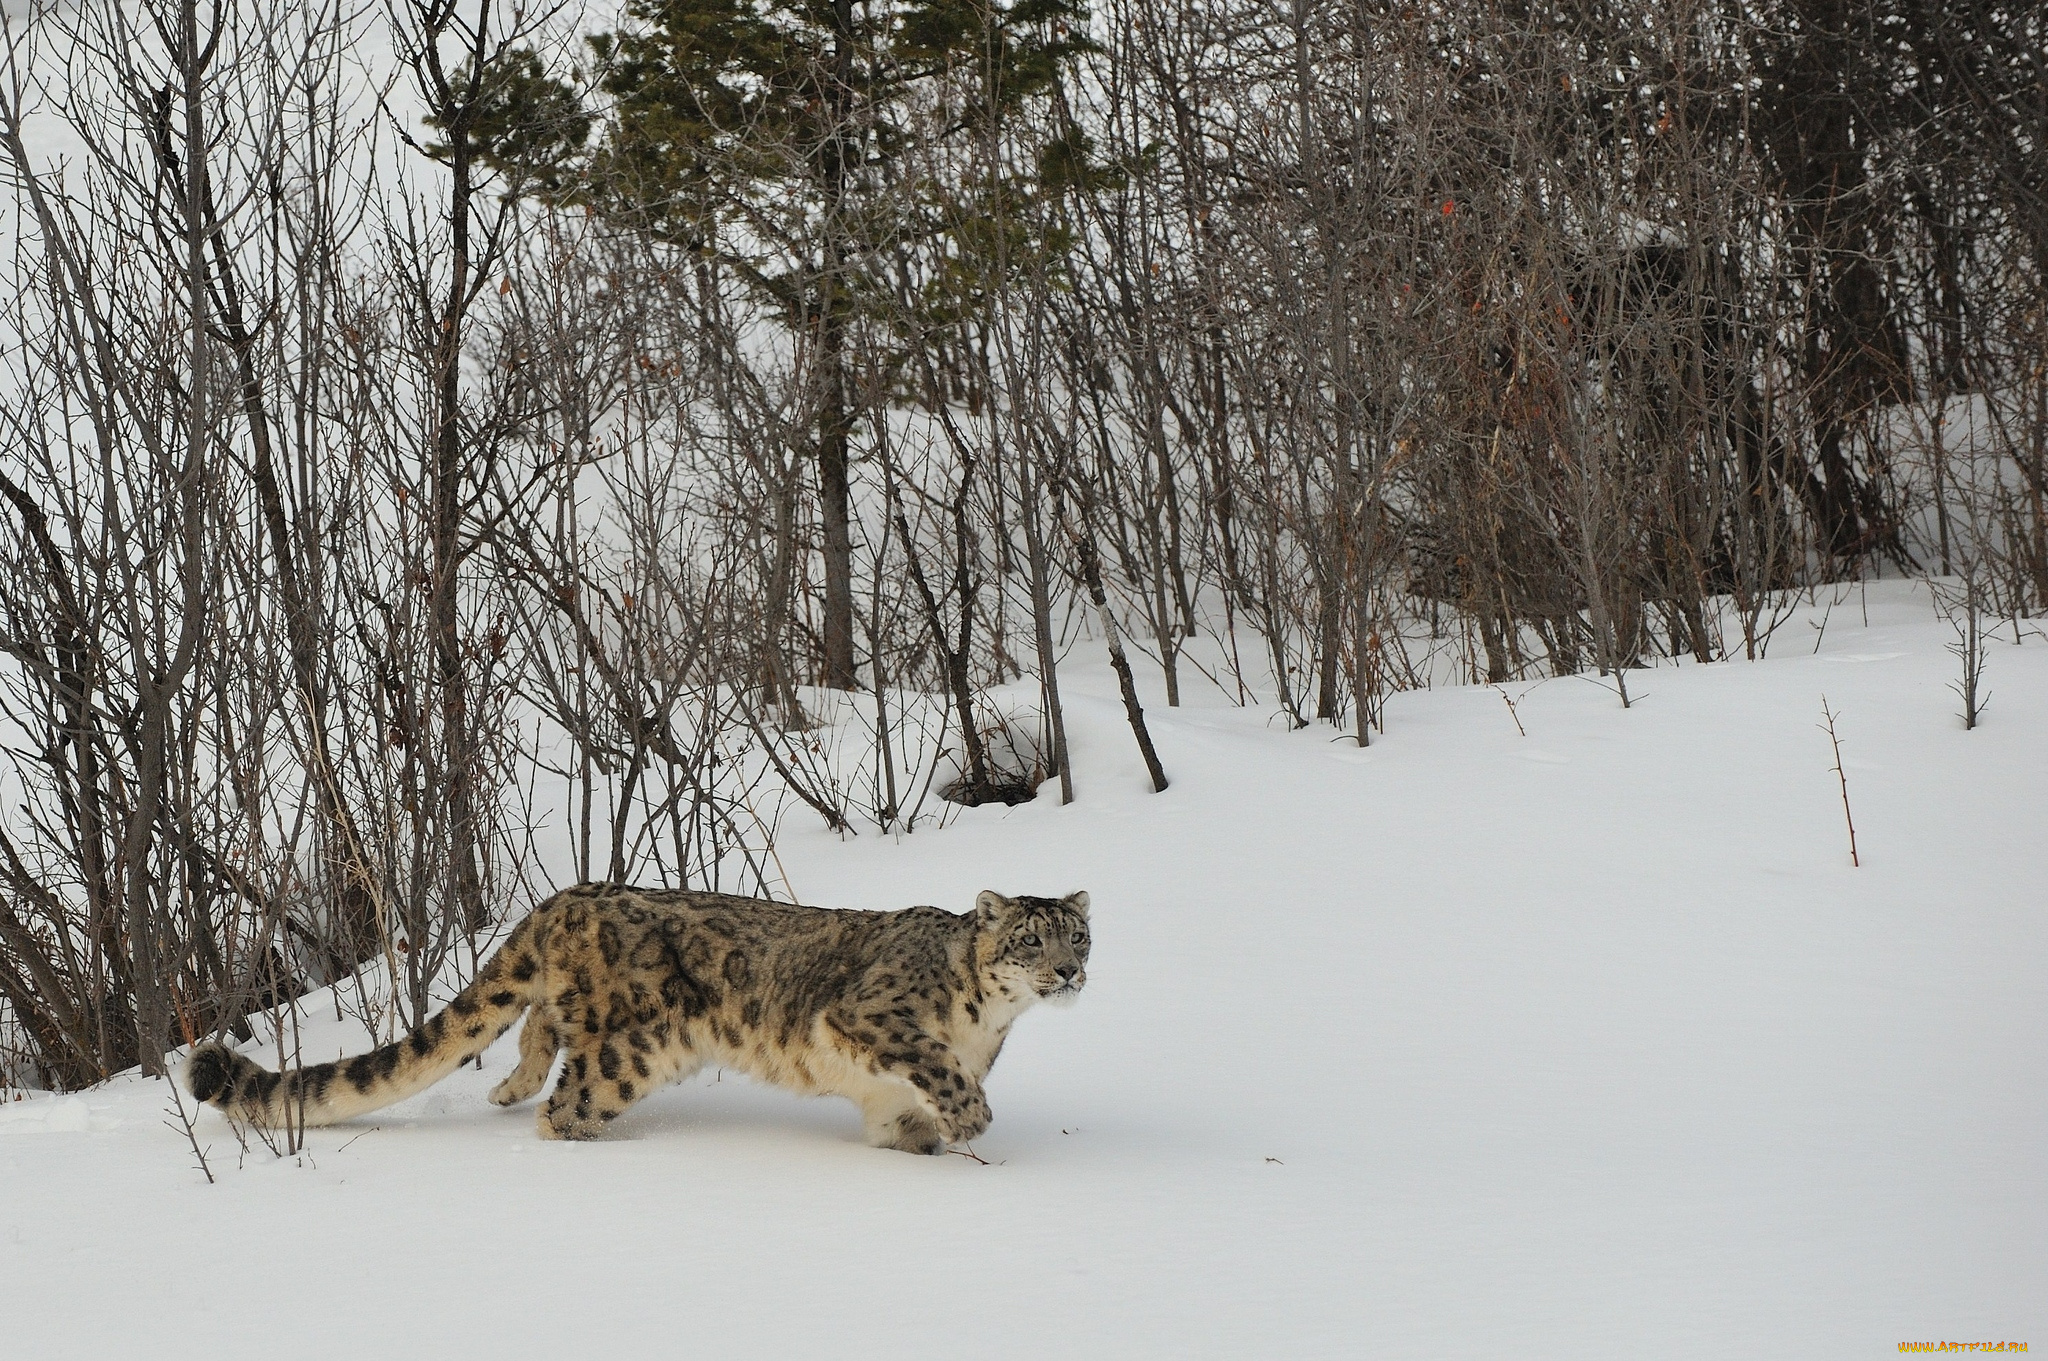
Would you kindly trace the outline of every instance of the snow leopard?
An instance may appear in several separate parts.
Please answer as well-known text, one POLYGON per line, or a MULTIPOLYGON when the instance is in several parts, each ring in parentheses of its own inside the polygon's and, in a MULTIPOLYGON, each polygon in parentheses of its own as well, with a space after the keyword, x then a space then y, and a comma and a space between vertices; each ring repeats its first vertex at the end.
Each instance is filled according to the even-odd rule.
POLYGON ((592 883, 560 891, 532 911, 447 1007, 395 1042, 346 1060, 273 1073, 217 1041, 197 1045, 182 1072, 192 1095, 258 1128, 343 1122, 417 1094, 481 1053, 525 1015, 516 1068, 487 1095, 494 1104, 510 1106, 539 1094, 558 1054, 566 1054, 556 1085, 536 1114, 541 1138, 581 1140, 598 1136, 645 1094, 713 1063, 798 1093, 849 1097, 863 1112, 867 1142, 877 1147, 934 1155, 979 1138, 991 1121, 983 1084, 1017 1016, 1039 1001, 1070 1004, 1085 986, 1090 945, 1088 893, 1051 898, 982 892, 964 915, 925 905, 892 912, 824 909, 716 893, 592 883))

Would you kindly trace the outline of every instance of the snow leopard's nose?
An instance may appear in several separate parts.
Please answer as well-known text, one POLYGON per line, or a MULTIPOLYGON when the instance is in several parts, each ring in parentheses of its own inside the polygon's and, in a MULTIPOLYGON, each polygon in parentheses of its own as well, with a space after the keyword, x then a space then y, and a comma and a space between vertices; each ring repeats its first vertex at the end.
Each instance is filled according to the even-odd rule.
POLYGON ((1063 983, 1071 983, 1079 971, 1079 966, 1071 964, 1056 965, 1054 970, 1063 983))

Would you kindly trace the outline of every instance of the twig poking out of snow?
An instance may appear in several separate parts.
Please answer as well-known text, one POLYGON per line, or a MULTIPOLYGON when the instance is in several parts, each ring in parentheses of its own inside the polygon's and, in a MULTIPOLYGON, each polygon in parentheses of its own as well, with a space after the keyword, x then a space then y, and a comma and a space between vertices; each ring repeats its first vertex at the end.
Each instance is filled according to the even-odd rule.
POLYGON ((1520 721, 1515 700, 1509 696, 1502 687, 1495 685, 1494 687, 1501 696, 1508 709, 1520 736, 1527 737, 1526 730, 1520 721))
MULTIPOLYGON (((1960 715, 1966 731, 1974 730, 1990 695, 1981 687, 1985 660, 1985 642, 1982 627, 1982 606, 1978 583, 1974 577, 1968 577, 1961 598, 1949 602, 1948 619, 1956 634, 1956 641, 1947 645, 1947 650, 1961 662, 1961 678, 1950 685, 1966 706, 1960 715)), ((1937 604, 1943 603, 1937 592, 1937 604)))
POLYGON ((370 1133, 379 1131, 381 1126, 373 1126, 358 1133, 345 1142, 336 1149, 337 1153, 344 1151, 355 1142, 370 1133))
POLYGON ((1810 624, 1816 630, 1816 638, 1813 653, 1817 655, 1824 639, 1826 629, 1836 601, 1830 600, 1819 622, 1810 624))
POLYGON ((1822 701, 1825 722, 1822 726, 1829 737, 1835 760, 1834 770, 1837 774, 1848 830, 1852 867, 1860 867, 1855 831, 1846 782, 1846 777, 1841 760, 1840 748, 1835 726, 1836 715, 1832 712, 1824 695, 1822 701))
POLYGON ((169 1127, 181 1131, 186 1137, 196 1156, 198 1165, 210 1185, 216 1182, 208 1163, 205 1150, 198 1141, 192 1115, 184 1107, 178 1078, 173 1077, 167 1084, 171 1092, 176 1121, 166 1120, 165 1124, 169 1127))

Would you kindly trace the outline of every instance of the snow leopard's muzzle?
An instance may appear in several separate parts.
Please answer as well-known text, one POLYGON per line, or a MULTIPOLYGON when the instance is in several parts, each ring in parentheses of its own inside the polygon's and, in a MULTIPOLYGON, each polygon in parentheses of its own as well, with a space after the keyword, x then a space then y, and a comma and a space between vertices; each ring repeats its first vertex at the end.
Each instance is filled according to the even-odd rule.
POLYGON ((1041 1000, 1057 1005, 1071 1005, 1078 997, 1086 982, 1086 971, 1080 964, 1069 963, 1056 966, 1051 970, 1049 978, 1043 975, 1036 985, 1041 1000))

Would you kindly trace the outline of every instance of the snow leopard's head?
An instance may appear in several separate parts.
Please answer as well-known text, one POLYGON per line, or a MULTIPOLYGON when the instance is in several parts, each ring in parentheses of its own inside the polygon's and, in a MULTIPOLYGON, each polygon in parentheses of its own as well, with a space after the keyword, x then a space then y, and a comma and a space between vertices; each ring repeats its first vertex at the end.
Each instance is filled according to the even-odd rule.
POLYGON ((1027 896, 1007 897, 989 890, 977 896, 975 912, 983 938, 984 981, 1023 999, 1040 999, 1062 1005, 1071 1004, 1085 984, 1090 942, 1088 917, 1089 895, 1080 890, 1058 899, 1027 896))

